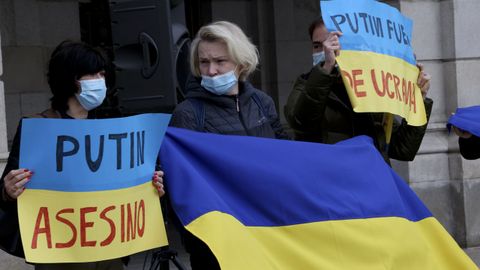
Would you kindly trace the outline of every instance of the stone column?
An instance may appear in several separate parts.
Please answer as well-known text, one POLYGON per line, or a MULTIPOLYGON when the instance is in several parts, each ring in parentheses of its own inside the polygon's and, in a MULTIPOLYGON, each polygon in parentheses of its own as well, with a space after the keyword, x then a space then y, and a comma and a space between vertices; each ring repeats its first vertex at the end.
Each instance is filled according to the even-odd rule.
POLYGON ((0 172, 3 172, 4 166, 5 166, 6 160, 8 157, 8 145, 6 128, 5 105, 4 90, 4 86, 2 77, 3 73, 3 66, 1 46, 1 34, 0 37, 0 172))
POLYGON ((478 93, 480 61, 480 38, 475 34, 480 18, 476 15, 480 7, 480 2, 476 0, 418 1, 402 0, 401 5, 401 12, 414 20, 413 46, 419 60, 433 76, 429 96, 434 99, 434 106, 427 133, 417 156, 413 162, 400 166, 411 186, 427 205, 433 214, 478 264, 480 260, 480 217, 478 213, 477 201, 480 194, 480 160, 468 161, 462 158, 459 153, 457 137, 447 132, 446 123, 456 108, 480 104, 480 97, 478 93))
MULTIPOLYGON (((7 137, 6 116, 4 88, 3 75, 2 44, 1 35, 0 33, 0 173, 2 173, 5 167, 8 156, 8 142, 7 137)), ((32 266, 24 263, 24 260, 11 256, 0 249, 0 270, 6 269, 19 270, 30 270, 34 268, 32 266)))
MULTIPOLYGON (((50 94, 45 75, 45 67, 52 49, 62 40, 69 38, 77 41, 80 37, 78 0, 51 1, 37 0, 0 0, 0 27, 1 31, 0 50, 0 168, 2 173, 8 154, 8 138, 12 141, 18 122, 22 115, 27 115, 41 111, 48 107, 50 94)), ((23 259, 11 256, 0 250, 0 270, 32 270, 33 266, 25 263, 23 259)))
POLYGON ((455 35, 452 1, 429 1, 401 1, 401 9, 402 13, 412 19, 414 23, 412 44, 419 62, 424 64, 426 71, 432 75, 431 87, 428 96, 434 100, 434 105, 427 130, 420 149, 414 161, 403 167, 406 171, 402 172, 412 187, 427 205, 434 215, 452 235, 460 245, 465 246, 465 231, 463 209, 463 186, 461 182, 452 178, 451 159, 458 155, 458 147, 455 155, 449 151, 449 137, 445 125, 449 115, 447 105, 447 99, 453 99, 457 94, 457 88, 453 62, 455 58, 455 35))

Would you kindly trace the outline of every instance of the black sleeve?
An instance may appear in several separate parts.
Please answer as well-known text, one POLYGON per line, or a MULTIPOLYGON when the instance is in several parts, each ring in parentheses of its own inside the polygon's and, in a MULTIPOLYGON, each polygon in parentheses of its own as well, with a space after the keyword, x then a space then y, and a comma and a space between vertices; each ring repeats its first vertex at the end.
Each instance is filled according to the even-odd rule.
POLYGON ((18 125, 16 133, 12 144, 7 163, 0 180, 1 197, 0 200, 0 207, 5 210, 9 208, 16 208, 16 201, 8 200, 5 196, 6 194, 4 188, 4 177, 12 170, 19 169, 19 152, 20 148, 21 130, 21 120, 18 125))
POLYGON ((324 117, 326 105, 329 94, 333 89, 335 80, 340 76, 335 70, 332 74, 328 74, 318 65, 313 68, 309 74, 298 77, 288 98, 287 103, 284 109, 285 116, 291 128, 297 131, 304 132, 319 132, 321 129, 321 122, 324 117))
POLYGON ((430 117, 433 104, 433 100, 426 98, 424 101, 427 119, 427 123, 422 126, 414 126, 408 125, 405 119, 402 120, 401 124, 394 126, 388 154, 390 158, 405 161, 413 161, 419 149, 427 128, 427 125, 430 117))
POLYGON ((477 159, 480 158, 480 137, 475 136, 471 136, 473 137, 467 139, 463 138, 459 138, 459 146, 461 155, 466 159, 471 160, 477 159))

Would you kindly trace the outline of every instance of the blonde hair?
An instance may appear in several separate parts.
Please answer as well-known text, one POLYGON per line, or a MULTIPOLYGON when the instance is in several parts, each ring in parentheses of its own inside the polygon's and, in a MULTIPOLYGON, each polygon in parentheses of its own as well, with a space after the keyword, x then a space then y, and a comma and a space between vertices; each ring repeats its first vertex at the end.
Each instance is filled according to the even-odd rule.
POLYGON ((249 39, 237 25, 226 21, 217 21, 201 27, 191 45, 190 58, 190 67, 194 76, 199 77, 201 76, 199 65, 198 46, 201 41, 216 42, 221 42, 226 45, 229 56, 237 65, 241 66, 239 80, 244 81, 249 75, 255 71, 259 61, 258 51, 255 45, 252 44, 249 39))

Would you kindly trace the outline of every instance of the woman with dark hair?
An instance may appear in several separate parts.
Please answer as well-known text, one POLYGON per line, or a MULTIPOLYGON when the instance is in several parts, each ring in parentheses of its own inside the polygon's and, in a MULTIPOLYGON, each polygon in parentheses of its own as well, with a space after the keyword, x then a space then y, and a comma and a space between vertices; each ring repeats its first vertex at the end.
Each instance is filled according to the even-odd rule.
MULTIPOLYGON (((90 119, 96 118, 92 110, 101 105, 106 95, 105 71, 107 67, 107 63, 101 52, 84 43, 68 41, 64 41, 57 46, 51 56, 48 68, 48 83, 53 95, 51 99, 51 108, 33 116, 35 118, 90 119)), ((19 152, 21 133, 21 122, 20 120, 13 142, 6 167, 0 180, 0 187, 1 191, 0 206, 3 211, 12 211, 17 214, 16 200, 23 192, 33 173, 27 168, 19 168, 19 152)), ((68 264, 36 264, 34 269, 125 269, 120 258, 101 262, 68 264)), ((163 172, 157 171, 152 178, 152 182, 157 189, 161 197, 164 193, 163 184, 163 172)))
POLYGON ((100 105, 105 97, 106 92, 105 77, 105 72, 107 64, 102 54, 98 51, 82 43, 78 43, 63 41, 53 52, 49 64, 49 69, 47 75, 49 85, 53 95, 51 99, 52 103, 52 109, 62 112, 68 111, 70 107, 77 107, 75 106, 70 106, 69 102, 75 103, 71 105, 81 105, 86 112, 100 105), (78 84, 85 80, 93 79, 98 84, 98 88, 96 94, 90 94, 90 98, 85 99, 83 96, 77 96, 77 99, 68 100, 72 97, 80 94, 78 84), (87 77, 82 79, 83 75, 87 77), (80 104, 76 104, 77 100, 80 104))

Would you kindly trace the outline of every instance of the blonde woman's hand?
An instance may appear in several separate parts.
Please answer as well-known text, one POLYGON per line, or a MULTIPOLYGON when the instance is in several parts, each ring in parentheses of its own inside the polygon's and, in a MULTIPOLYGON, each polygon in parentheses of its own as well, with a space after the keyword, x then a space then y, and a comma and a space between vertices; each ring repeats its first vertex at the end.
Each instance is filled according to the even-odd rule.
POLYGON ((158 192, 160 197, 162 197, 165 193, 163 182, 164 171, 155 171, 153 176, 152 178, 152 182, 153 186, 157 189, 158 192))

